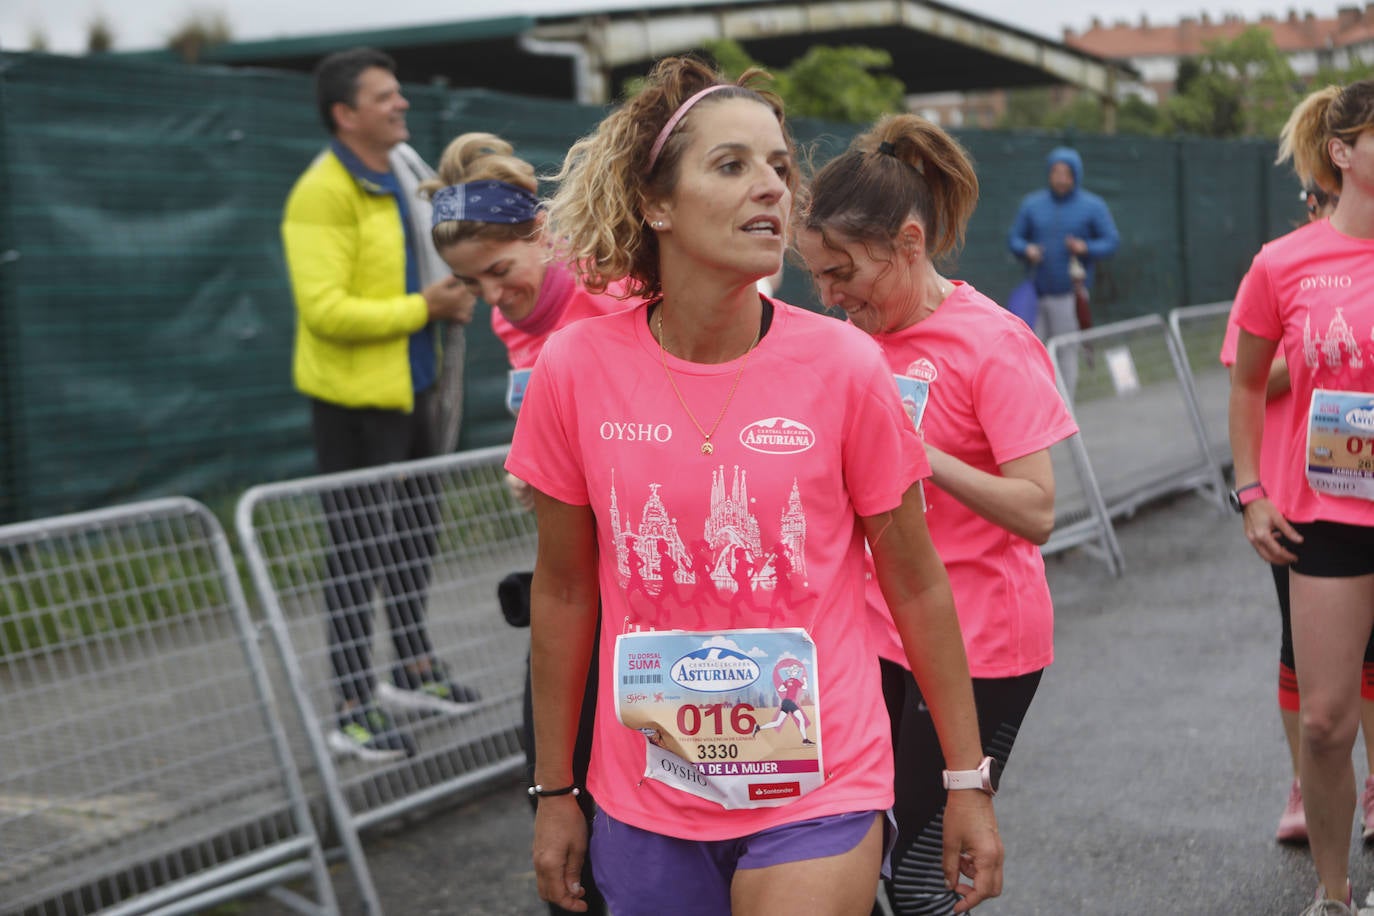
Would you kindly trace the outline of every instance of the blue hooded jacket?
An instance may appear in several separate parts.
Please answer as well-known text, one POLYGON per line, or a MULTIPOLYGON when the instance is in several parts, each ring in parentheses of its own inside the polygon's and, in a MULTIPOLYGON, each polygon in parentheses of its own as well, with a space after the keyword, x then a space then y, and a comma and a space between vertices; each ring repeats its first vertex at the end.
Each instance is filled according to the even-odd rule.
POLYGON ((1076 151, 1065 146, 1053 149, 1047 158, 1046 170, 1061 162, 1068 164, 1074 175, 1074 186, 1066 195, 1058 196, 1048 187, 1029 193, 1023 200, 1008 238, 1008 247, 1015 256, 1024 259, 1026 246, 1033 243, 1041 247, 1044 256, 1034 272, 1036 290, 1042 295, 1061 295, 1072 291, 1069 269, 1070 253, 1064 243, 1064 237, 1072 235, 1087 243, 1087 254, 1079 258, 1086 270, 1085 284, 1091 289, 1094 277, 1094 265, 1097 260, 1111 256, 1119 248, 1119 234, 1103 198, 1082 188, 1082 160, 1076 151))

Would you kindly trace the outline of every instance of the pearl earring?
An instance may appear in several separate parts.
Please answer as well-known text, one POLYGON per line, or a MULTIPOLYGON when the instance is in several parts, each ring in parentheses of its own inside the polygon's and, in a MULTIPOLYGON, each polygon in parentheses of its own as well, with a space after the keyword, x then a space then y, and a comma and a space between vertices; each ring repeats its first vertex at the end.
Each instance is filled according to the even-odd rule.
POLYGON ((664 226, 664 222, 661 220, 656 220, 652 222, 652 227, 657 230, 661 230, 664 226))

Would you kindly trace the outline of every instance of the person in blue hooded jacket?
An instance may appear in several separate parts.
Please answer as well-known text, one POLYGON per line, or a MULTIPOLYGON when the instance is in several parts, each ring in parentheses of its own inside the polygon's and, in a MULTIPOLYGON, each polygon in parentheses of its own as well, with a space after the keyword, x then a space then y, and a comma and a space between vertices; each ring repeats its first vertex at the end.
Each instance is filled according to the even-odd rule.
MULTIPOLYGON (((1119 246, 1119 235, 1109 209, 1101 197, 1081 188, 1083 167, 1080 155, 1069 147, 1057 147, 1047 157, 1048 187, 1031 192, 1023 200, 1007 240, 1010 251, 1033 268, 1039 307, 1034 331, 1043 340, 1079 329, 1074 282, 1081 282, 1085 294, 1091 290, 1097 261, 1112 256, 1119 246), (1074 261, 1083 268, 1081 278, 1075 278, 1074 261)), ((1063 366, 1067 390, 1073 392, 1077 365, 1076 359, 1068 359, 1063 366)))

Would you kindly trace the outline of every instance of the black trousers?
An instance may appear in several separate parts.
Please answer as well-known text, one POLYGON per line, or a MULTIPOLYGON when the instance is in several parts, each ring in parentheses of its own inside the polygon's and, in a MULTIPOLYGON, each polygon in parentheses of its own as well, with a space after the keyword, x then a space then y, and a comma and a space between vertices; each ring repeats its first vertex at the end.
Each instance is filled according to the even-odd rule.
MULTIPOLYGON (((402 482, 375 482, 354 485, 324 493, 322 500, 330 541, 326 556, 327 578, 324 589, 329 649, 339 698, 367 705, 372 699, 375 676, 372 669, 373 597, 380 588, 396 660, 401 664, 433 655, 425 623, 425 606, 439 519, 439 495, 432 480, 409 478, 402 482)), ((428 418, 432 390, 418 394, 413 413, 366 408, 348 408, 312 399, 312 427, 318 471, 325 474, 432 456, 436 452, 428 418)))
MULTIPOLYGON (((891 861, 892 877, 883 883, 892 912, 901 916, 951 916, 958 896, 945 889, 942 869, 943 817, 946 796, 941 777, 945 762, 928 708, 910 671, 885 659, 880 661, 885 698, 892 726, 896 780, 893 813, 899 830, 891 861)), ((1043 669, 1019 676, 999 679, 973 678, 973 691, 984 752, 1005 768, 1019 729, 1041 681, 1043 669)))

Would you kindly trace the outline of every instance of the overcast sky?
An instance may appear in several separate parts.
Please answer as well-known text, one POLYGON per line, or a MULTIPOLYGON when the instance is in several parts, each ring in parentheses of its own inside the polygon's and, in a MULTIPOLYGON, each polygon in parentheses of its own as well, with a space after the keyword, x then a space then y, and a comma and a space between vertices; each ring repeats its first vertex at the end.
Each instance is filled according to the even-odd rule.
MULTIPOLYGON (((364 29, 398 27, 511 14, 687 5, 685 0, 417 0, 330 0, 326 3, 284 0, 0 0, 0 50, 27 50, 35 33, 44 35, 50 52, 82 53, 89 23, 102 15, 114 31, 117 49, 131 50, 163 46, 167 37, 196 12, 223 13, 236 40, 254 40, 364 29)), ((1064 26, 1085 30, 1095 14, 1105 21, 1124 19, 1135 22, 1147 12, 1151 22, 1174 23, 1182 16, 1206 13, 1217 19, 1230 12, 1255 20, 1262 12, 1284 17, 1291 8, 1329 18, 1339 6, 1358 5, 1352 0, 1315 0, 1307 3, 1276 0, 1051 0, 1042 3, 1025 0, 943 0, 947 4, 1059 40, 1064 26)))

